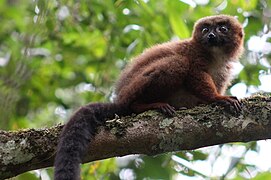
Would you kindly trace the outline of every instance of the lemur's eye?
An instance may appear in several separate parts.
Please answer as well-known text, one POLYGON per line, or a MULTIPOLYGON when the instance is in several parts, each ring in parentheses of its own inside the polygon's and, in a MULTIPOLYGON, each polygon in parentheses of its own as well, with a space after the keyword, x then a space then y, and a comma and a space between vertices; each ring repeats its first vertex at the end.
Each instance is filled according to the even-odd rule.
POLYGON ((202 33, 205 34, 209 31, 209 28, 206 27, 202 29, 202 33))
POLYGON ((217 30, 218 32, 227 33, 229 29, 225 26, 220 26, 216 28, 218 29, 217 30))

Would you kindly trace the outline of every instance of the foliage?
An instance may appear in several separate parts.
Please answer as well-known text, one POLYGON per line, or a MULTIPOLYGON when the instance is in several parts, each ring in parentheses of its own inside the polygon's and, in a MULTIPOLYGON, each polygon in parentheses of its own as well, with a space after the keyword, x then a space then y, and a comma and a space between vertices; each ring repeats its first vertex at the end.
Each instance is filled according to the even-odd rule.
MULTIPOLYGON (((225 1, 201 0, 190 1, 170 0, 159 1, 151 0, 136 0, 132 1, 116 0, 101 1, 95 0, 74 1, 70 0, 51 1, 39 0, 34 1, 20 0, 2 0, 0 4, 1 27, 0 32, 0 112, 1 116, 0 125, 2 129, 12 129, 49 126, 66 121, 71 113, 78 107, 89 102, 111 100, 114 82, 121 70, 130 59, 152 45, 166 41, 190 37, 194 22, 201 17, 221 13, 235 15, 244 24, 246 36, 246 52, 241 62, 243 66, 241 71, 232 85, 244 84, 246 93, 261 90, 262 85, 261 77, 266 76, 270 79, 270 32, 271 22, 270 1, 264 0, 252 0, 248 1, 234 0, 225 1), (251 47, 252 37, 258 41, 260 47, 251 47)), ((142 179, 171 179, 180 175, 202 177, 202 174, 171 159, 171 155, 165 155, 154 158, 137 156, 124 166, 118 166, 115 160, 109 160, 91 163, 84 166, 82 174, 86 177, 93 173, 97 178, 124 179, 129 175, 142 179)), ((258 168, 245 163, 243 158, 248 151, 257 151, 257 143, 245 144, 240 147, 245 147, 244 153, 234 165, 231 172, 237 178, 255 176, 258 172, 258 168), (249 169, 257 173, 248 175, 249 169)), ((218 147, 216 157, 204 151, 183 152, 176 155, 192 163, 206 160, 211 157, 220 158, 224 147, 218 147)), ((19 179, 33 179, 33 175, 26 174, 19 177, 19 179)), ((268 173, 258 175, 255 179, 260 179, 271 175, 268 173)), ((51 175, 51 169, 47 174, 51 175)))

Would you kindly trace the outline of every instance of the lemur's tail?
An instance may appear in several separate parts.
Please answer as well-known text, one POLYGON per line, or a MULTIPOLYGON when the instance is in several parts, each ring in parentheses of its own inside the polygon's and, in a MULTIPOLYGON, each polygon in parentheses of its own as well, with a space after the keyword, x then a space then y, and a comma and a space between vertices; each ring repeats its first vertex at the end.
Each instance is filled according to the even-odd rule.
POLYGON ((80 179, 80 164, 89 144, 91 140, 95 134, 98 126, 103 124, 107 119, 114 118, 115 114, 121 116, 130 114, 128 108, 122 106, 114 103, 93 103, 82 107, 73 115, 62 131, 59 141, 55 160, 54 164, 55 168, 54 179, 57 180, 76 180, 80 179))

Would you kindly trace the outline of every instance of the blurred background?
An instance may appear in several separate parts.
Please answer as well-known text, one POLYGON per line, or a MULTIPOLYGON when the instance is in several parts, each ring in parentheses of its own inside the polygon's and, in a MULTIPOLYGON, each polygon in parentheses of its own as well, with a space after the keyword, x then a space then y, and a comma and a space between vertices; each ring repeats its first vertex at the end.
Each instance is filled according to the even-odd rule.
MULTIPOLYGON (((237 17, 243 25, 246 34, 245 43, 245 53, 240 62, 235 64, 235 78, 227 93, 242 98, 257 92, 271 94, 271 1, 267 0, 134 0, 8 0, 1 0, 0 6, 0 130, 14 130, 24 128, 43 128, 66 122, 71 114, 81 105, 91 102, 112 100, 112 96, 114 89, 114 83, 121 71, 130 60, 146 48, 158 43, 172 40, 189 38, 195 21, 204 16, 219 14, 229 14, 237 17)), ((122 179, 126 180, 143 179, 242 179, 271 179, 271 158, 270 154, 271 146, 270 140, 247 143, 236 143, 205 148, 193 151, 184 151, 151 157, 138 155, 119 158, 113 158, 83 165, 82 172, 83 179, 122 179)), ((28 172, 13 179, 41 179, 46 180, 52 179, 52 168, 28 172)))

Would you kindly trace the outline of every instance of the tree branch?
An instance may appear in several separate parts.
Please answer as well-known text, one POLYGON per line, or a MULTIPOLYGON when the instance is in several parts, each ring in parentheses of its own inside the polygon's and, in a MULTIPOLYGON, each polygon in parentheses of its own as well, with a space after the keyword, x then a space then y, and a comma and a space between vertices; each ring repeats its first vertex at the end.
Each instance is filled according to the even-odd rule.
MULTIPOLYGON (((154 155, 168 152, 194 149, 207 146, 232 142, 244 142, 253 141, 271 138, 271 96, 258 95, 243 100, 243 112, 239 115, 232 115, 224 112, 222 108, 212 105, 201 106, 191 109, 183 110, 179 111, 177 116, 172 118, 166 117, 157 112, 151 111, 134 116, 125 117, 107 121, 106 125, 100 128, 94 140, 91 142, 88 154, 84 159, 84 162, 88 162, 118 156, 122 156, 130 154, 141 154, 154 155)), ((13 132, 9 131, 0 131, 0 179, 12 177, 27 171, 52 166, 58 137, 63 126, 60 125, 46 129, 41 129, 37 130, 33 129, 23 130, 13 132)))

